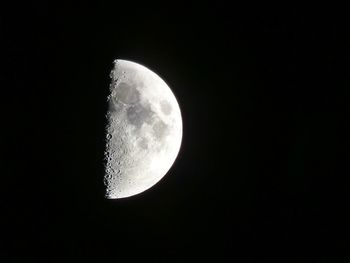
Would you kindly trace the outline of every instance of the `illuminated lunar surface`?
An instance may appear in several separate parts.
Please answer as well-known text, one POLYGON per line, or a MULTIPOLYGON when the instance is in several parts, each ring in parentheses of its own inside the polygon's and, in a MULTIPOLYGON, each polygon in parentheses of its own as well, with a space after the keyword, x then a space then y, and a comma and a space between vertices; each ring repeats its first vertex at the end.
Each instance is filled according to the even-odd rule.
POLYGON ((114 61, 114 67, 111 73, 110 95, 108 97, 108 108, 106 133, 107 133, 105 154, 106 160, 106 168, 104 181, 106 186, 106 198, 112 199, 129 197, 140 193, 155 185, 166 174, 173 164, 178 154, 182 138, 182 121, 180 109, 176 99, 170 88, 157 74, 137 63, 119 59, 114 61))

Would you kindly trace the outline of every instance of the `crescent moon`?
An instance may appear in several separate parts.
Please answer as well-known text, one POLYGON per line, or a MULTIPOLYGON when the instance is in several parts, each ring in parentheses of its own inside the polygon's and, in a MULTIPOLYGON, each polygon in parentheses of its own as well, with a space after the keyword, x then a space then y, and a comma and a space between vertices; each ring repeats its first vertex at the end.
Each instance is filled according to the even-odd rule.
POLYGON ((106 157, 104 182, 106 187, 106 198, 111 199, 129 197, 140 193, 150 188, 160 181, 172 166, 179 152, 182 139, 182 118, 178 102, 168 85, 155 73, 144 66, 134 62, 119 59, 114 61, 114 67, 111 72, 110 94, 107 99, 108 103, 105 159, 106 157))

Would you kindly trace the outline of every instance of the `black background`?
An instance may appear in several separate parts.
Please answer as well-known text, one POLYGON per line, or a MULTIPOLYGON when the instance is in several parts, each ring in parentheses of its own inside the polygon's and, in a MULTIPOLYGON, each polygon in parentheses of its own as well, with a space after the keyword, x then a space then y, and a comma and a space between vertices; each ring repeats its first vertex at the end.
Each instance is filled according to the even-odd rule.
POLYGON ((1 205, 0 262, 134 262, 138 260, 151 262, 348 262, 347 244, 349 233, 349 131, 348 127, 350 71, 350 41, 346 18, 341 9, 296 7, 256 6, 243 7, 203 3, 182 5, 174 3, 140 5, 136 2, 116 1, 112 4, 82 2, 73 4, 21 3, 0 7, 1 75, 1 175, 1 205), (128 199, 104 200, 103 159, 109 75, 115 58, 131 60, 147 66, 166 80, 178 99, 183 117, 183 141, 178 158, 166 177, 150 190, 128 199))

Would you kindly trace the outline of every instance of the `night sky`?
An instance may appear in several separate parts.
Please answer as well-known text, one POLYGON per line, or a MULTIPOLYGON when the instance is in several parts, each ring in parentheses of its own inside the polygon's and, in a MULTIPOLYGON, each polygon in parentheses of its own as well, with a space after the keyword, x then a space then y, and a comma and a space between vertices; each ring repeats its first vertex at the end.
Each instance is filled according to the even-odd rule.
POLYGON ((97 1, 93 4, 14 3, 0 8, 0 108, 0 262, 299 262, 350 262, 347 244, 349 240, 349 166, 350 32, 345 11, 328 7, 226 6, 217 2, 182 5, 165 1, 163 5, 147 3, 142 6, 133 1, 117 1, 107 4, 97 1), (179 155, 168 174, 153 188, 127 199, 107 200, 103 183, 106 113, 111 69, 116 58, 134 61, 150 68, 167 82, 178 99, 183 119, 183 140, 179 155))

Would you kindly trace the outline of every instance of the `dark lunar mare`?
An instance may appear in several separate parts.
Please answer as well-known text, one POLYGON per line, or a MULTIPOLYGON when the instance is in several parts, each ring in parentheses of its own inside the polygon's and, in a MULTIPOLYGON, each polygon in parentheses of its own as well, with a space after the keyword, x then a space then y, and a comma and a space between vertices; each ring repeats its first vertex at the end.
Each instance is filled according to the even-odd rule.
POLYGON ((145 122, 149 124, 151 124, 152 117, 155 115, 154 111, 152 111, 150 106, 151 105, 147 104, 144 106, 140 104, 135 104, 137 105, 130 106, 127 110, 127 118, 130 124, 131 124, 137 127, 137 128, 141 128, 142 124, 145 122))
POLYGON ((140 99, 140 93, 137 89, 135 85, 126 83, 124 82, 120 82, 122 83, 119 83, 116 89, 116 96, 115 94, 116 99, 124 103, 125 104, 132 105, 138 103, 140 99))

